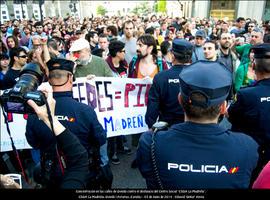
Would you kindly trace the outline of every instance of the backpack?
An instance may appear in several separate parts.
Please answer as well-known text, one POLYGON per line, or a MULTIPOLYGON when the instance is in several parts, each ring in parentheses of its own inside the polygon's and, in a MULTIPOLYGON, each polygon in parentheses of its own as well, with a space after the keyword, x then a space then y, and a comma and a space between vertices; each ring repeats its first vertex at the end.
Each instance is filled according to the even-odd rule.
MULTIPOLYGON (((156 62, 156 63, 158 67, 158 72, 164 71, 163 70, 163 61, 161 57, 157 57, 156 62)), ((138 57, 136 56, 134 56, 131 62, 131 64, 132 64, 130 69, 129 70, 129 74, 132 74, 135 68, 135 65, 137 61, 138 57)))

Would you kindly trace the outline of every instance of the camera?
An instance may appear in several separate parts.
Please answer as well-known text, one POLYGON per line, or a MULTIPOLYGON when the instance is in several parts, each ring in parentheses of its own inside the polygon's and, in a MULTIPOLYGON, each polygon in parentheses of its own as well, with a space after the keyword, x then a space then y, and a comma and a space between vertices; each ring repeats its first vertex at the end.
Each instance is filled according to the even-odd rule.
POLYGON ((40 68, 40 66, 36 63, 29 63, 24 66, 24 67, 20 73, 18 82, 17 82, 13 88, 5 90, 0 98, 1 104, 3 105, 4 109, 6 112, 22 114, 33 113, 35 113, 31 106, 27 105, 27 101, 31 99, 32 100, 38 105, 41 106, 45 104, 45 100, 46 100, 45 96, 42 92, 38 91, 36 91, 37 87, 42 83, 43 77, 44 75, 40 68))

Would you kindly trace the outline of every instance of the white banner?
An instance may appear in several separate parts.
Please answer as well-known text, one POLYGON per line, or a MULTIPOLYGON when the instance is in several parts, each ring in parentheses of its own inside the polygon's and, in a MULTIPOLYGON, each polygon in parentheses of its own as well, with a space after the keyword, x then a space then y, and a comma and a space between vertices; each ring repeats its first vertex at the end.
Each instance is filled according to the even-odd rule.
MULTIPOLYGON (((110 137, 120 135, 126 135, 140 133, 149 130, 145 122, 145 115, 148 98, 148 92, 151 86, 151 79, 142 80, 140 79, 118 78, 97 77, 95 79, 90 81, 83 78, 77 78, 73 85, 73 94, 74 98, 81 102, 93 107, 98 117, 98 120, 107 132, 107 136, 110 137)), ((17 149, 24 149, 31 148, 27 142, 25 135, 25 130, 27 115, 15 114, 9 114, 8 116, 11 135, 17 149)), ((3 152, 12 150, 11 143, 6 129, 6 125, 4 122, 4 118, 1 110, 1 146, 0 151, 3 152)))

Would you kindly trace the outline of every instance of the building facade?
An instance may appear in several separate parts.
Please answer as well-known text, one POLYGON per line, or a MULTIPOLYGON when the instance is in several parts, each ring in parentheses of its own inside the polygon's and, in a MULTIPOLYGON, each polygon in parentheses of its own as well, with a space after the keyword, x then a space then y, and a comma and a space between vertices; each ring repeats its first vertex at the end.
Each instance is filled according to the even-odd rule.
MULTIPOLYGON (((41 15, 45 17, 47 16, 68 17, 66 16, 88 17, 97 16, 97 6, 102 5, 107 11, 106 15, 110 16, 115 15, 125 15, 130 14, 132 9, 143 1, 102 1, 68 0, 64 1, 58 0, 5 0, 1 0, 1 21, 5 21, 15 19, 23 19, 21 18, 29 19, 33 18, 40 19, 41 15)), ((174 17, 184 17, 188 18, 192 17, 207 18, 212 17, 222 19, 226 18, 231 20, 241 16, 242 17, 254 19, 258 21, 270 19, 270 0, 255 0, 251 1, 233 0, 189 0, 185 1, 177 0, 173 1, 167 0, 167 15, 174 17)), ((149 4, 153 4, 154 1, 149 1, 149 4)))

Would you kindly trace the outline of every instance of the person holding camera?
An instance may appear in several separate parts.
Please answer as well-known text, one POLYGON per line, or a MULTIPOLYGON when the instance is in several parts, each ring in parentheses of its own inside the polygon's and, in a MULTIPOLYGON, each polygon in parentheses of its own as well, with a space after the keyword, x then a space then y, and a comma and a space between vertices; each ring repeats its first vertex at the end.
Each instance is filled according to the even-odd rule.
MULTIPOLYGON (((107 175, 106 178, 102 179, 103 187, 111 187, 112 175, 109 166, 105 165, 102 165, 102 160, 100 160, 100 156, 107 156, 105 155, 99 155, 99 151, 100 146, 104 145, 106 141, 106 132, 98 121, 96 114, 92 108, 85 104, 78 102, 72 98, 73 76, 75 63, 71 60, 59 59, 51 59, 47 64, 49 71, 49 83, 52 85, 54 93, 53 94, 56 101, 56 116, 64 126, 69 128, 79 139, 82 144, 87 150, 89 154, 89 166, 91 163, 91 180, 96 178, 98 173, 104 172, 107 175), (95 148, 95 158, 91 157, 95 148), (99 169, 101 165, 103 169, 99 169)), ((28 142, 32 147, 41 151, 41 160, 40 165, 41 173, 37 173, 37 178, 42 178, 38 180, 48 187, 53 187, 61 182, 64 169, 62 162, 58 162, 61 157, 61 152, 55 148, 56 141, 44 123, 40 121, 37 115, 29 115, 26 128, 26 137, 28 142), (47 168, 51 169, 46 171, 47 168)))
POLYGON ((32 100, 28 100, 27 102, 34 110, 38 117, 43 123, 45 127, 49 130, 55 134, 51 135, 55 140, 58 146, 62 151, 65 156, 66 166, 65 173, 62 180, 58 186, 62 189, 87 189, 89 173, 88 162, 88 158, 87 151, 80 142, 78 138, 68 129, 60 122, 55 114, 56 109, 56 101, 53 97, 52 89, 47 85, 43 91, 47 97, 47 101, 49 109, 51 114, 52 122, 51 122, 49 117, 48 112, 46 105, 39 106, 32 100))
POLYGON ((163 130, 145 133, 141 136, 137 153, 138 168, 145 179, 149 189, 212 189, 217 188, 221 189, 238 188, 248 188, 252 172, 256 166, 258 155, 257 151, 258 145, 251 137, 244 134, 229 131, 218 124, 218 119, 221 114, 225 113, 226 109, 226 99, 232 86, 232 78, 231 73, 223 64, 213 61, 198 61, 183 69, 180 75, 180 92, 178 96, 179 101, 185 112, 185 122, 174 125, 167 130, 163 130))

